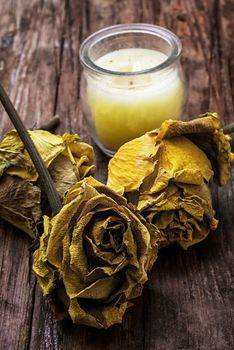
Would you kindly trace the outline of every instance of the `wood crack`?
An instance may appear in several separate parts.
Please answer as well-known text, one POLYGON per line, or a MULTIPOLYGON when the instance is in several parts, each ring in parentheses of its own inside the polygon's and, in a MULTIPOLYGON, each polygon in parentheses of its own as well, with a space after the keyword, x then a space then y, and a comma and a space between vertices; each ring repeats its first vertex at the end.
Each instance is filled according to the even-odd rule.
POLYGON ((64 44, 65 40, 66 26, 66 22, 67 8, 69 5, 69 0, 66 0, 65 5, 65 17, 63 23, 61 34, 59 50, 59 54, 58 65, 56 75, 57 73, 56 80, 55 94, 54 103, 53 114, 56 115, 58 101, 60 82, 61 76, 61 72, 63 61, 64 44))
POLYGON ((37 281, 35 275, 34 278, 32 293, 32 305, 30 310, 30 314, 29 325, 28 324, 29 329, 28 340, 27 338, 26 349, 29 350, 30 350, 31 343, 32 337, 32 329, 34 312, 35 308, 36 294, 36 289, 37 281))

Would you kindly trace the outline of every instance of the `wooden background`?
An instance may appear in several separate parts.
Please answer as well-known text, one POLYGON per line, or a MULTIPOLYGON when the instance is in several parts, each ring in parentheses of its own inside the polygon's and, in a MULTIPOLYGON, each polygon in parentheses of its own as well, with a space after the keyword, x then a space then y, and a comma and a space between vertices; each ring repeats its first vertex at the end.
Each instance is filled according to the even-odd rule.
MULTIPOLYGON (((78 52, 81 41, 89 34, 108 25, 131 22, 146 22, 162 25, 177 33, 183 43, 183 63, 188 83, 188 101, 187 116, 192 117, 207 110, 220 112, 224 124, 233 121, 234 73, 234 0, 63 0, 0 0, 0 79, 14 102, 27 127, 37 126, 58 112, 62 118, 62 124, 58 132, 78 132, 82 139, 91 142, 83 122, 79 99, 80 66, 78 52)), ((233 337, 233 298, 234 198, 234 168, 229 183, 224 189, 213 187, 214 203, 220 222, 219 229, 203 243, 185 252, 176 247, 170 247, 160 252, 158 261, 144 290, 143 296, 137 300, 134 307, 128 310, 122 325, 103 331, 73 325, 70 321, 56 322, 43 298, 30 266, 30 240, 18 230, 1 220, 0 228, 0 349, 33 349, 66 349, 145 350, 204 349, 225 350, 234 348, 233 337)), ((106 181, 108 159, 96 148, 97 179, 106 181)), ((0 130, 1 136, 12 127, 1 107, 0 114, 0 130)))

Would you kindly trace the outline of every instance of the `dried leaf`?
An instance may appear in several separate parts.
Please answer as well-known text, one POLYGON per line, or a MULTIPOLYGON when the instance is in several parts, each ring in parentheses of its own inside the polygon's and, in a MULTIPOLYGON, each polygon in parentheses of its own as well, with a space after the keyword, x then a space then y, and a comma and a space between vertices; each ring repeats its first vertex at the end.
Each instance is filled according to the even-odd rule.
POLYGON ((50 226, 49 219, 46 215, 44 218, 44 232, 42 236, 40 238, 40 249, 36 250, 34 253, 34 263, 33 267, 34 271, 36 274, 42 289, 44 297, 45 296, 51 294, 55 287, 57 282, 56 271, 49 264, 47 260, 47 256, 46 253, 49 236, 49 234, 50 226))
POLYGON ((78 181, 77 177, 72 164, 69 158, 62 154, 61 154, 57 156, 57 157, 50 165, 48 169, 49 169, 50 174, 57 190, 61 198, 62 198, 68 189, 78 181))
MULTIPOLYGON (((16 165, 21 168, 25 168, 25 167, 30 169, 30 164, 28 164, 26 158, 20 153, 16 151, 8 150, 9 149, 0 148, 0 176, 9 168, 15 165, 16 165)), ((1 148, 1 144, 0 146, 1 148)))
POLYGON ((34 236, 33 227, 36 221, 40 219, 41 215, 40 204, 40 197, 41 193, 40 189, 36 186, 28 182, 26 182, 16 177, 14 177, 7 175, 5 175, 0 178, 0 217, 4 219, 27 233, 33 238, 34 236))

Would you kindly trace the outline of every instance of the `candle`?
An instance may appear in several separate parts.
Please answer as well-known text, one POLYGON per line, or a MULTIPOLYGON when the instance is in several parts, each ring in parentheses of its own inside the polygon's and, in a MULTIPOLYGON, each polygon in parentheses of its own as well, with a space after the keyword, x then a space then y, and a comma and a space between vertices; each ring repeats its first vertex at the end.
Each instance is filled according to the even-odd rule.
MULTIPOLYGON (((172 70, 168 72, 161 71, 143 76, 137 76, 117 77, 102 80, 88 79, 87 92, 87 96, 98 137, 104 146, 109 149, 116 150, 124 143, 134 138, 144 134, 145 132, 159 127, 166 117, 176 119, 181 116, 182 103, 184 94, 183 85, 177 70, 172 70)), ((158 65, 162 63, 167 59, 166 55, 158 51, 148 49, 136 48, 130 48, 128 49, 122 49, 111 52, 97 59, 94 64, 103 68, 117 72, 138 72, 158 65)))
POLYGON ((172 33, 162 28, 156 26, 140 24, 124 25, 110 27, 94 34, 85 41, 80 49, 81 61, 85 68, 82 79, 81 92, 83 111, 88 123, 91 134, 95 141, 103 151, 111 156, 124 143, 143 134, 147 131, 158 128, 165 119, 176 119, 181 117, 184 99, 184 84, 178 59, 181 51, 179 39, 172 33))

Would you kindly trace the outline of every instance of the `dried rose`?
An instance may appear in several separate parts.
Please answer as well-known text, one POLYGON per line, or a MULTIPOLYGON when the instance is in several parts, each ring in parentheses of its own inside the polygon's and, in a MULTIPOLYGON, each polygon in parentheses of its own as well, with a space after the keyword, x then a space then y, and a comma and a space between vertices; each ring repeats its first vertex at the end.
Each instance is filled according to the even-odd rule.
POLYGON ((141 137, 133 140, 122 146, 109 163, 108 186, 127 197, 128 201, 133 203, 150 224, 158 228, 161 233, 161 246, 176 242, 186 249, 190 246, 205 239, 209 232, 217 227, 217 221, 214 217, 209 183, 214 173, 219 184, 224 185, 228 179, 231 162, 234 158, 231 152, 229 136, 223 134, 222 130, 218 130, 219 122, 217 114, 206 113, 199 118, 188 122, 169 120, 164 122, 159 129, 147 133, 141 137))
MULTIPOLYGON (((41 191, 38 182, 38 175, 35 168, 16 131, 12 130, 6 134, 0 145, 0 217, 8 221, 21 229, 33 237, 33 227, 35 223, 41 216, 41 191)), ((95 171, 95 166, 93 165, 94 153, 92 147, 86 143, 78 142, 79 139, 77 135, 71 135, 67 133, 62 136, 55 135, 43 130, 36 130, 34 131, 29 131, 30 135, 51 175, 57 190, 61 197, 72 185, 86 176, 93 175, 95 171)))
POLYGON ((139 218, 129 207, 125 198, 120 196, 103 184, 90 177, 79 182, 70 189, 65 198, 65 205, 57 215, 51 219, 44 217, 44 232, 40 239, 40 245, 34 254, 34 262, 33 267, 44 295, 47 296, 58 320, 69 314, 74 323, 87 325, 98 328, 107 328, 116 323, 120 323, 127 307, 131 306, 130 300, 140 295, 144 284, 147 280, 147 273, 155 262, 157 254, 156 235, 150 234, 143 218, 139 218))

